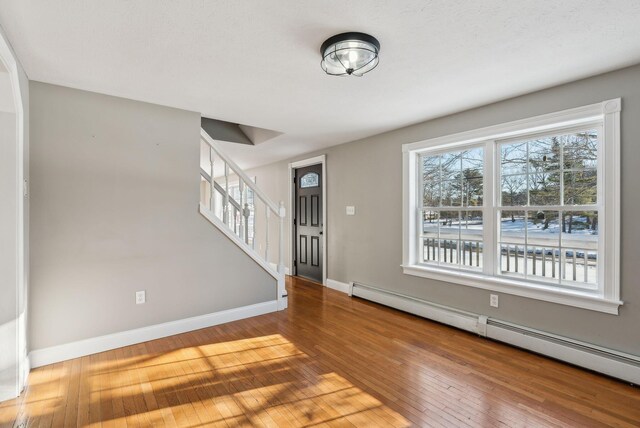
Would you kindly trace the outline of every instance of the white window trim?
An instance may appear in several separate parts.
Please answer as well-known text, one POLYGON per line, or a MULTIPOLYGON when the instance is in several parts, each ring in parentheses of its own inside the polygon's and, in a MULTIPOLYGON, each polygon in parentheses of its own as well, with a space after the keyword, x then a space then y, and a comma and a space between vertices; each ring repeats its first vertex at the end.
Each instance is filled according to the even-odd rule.
MULTIPOLYGON (((585 106, 492 126, 403 145, 403 272, 407 274, 509 294, 617 315, 619 308, 623 303, 620 299, 620 125, 621 99, 617 98, 585 106), (602 175, 602 210, 600 223, 603 230, 601 246, 607 250, 599 253, 604 268, 602 289, 600 294, 563 289, 534 282, 524 281, 504 276, 490 275, 462 270, 455 270, 421 264, 417 261, 418 229, 417 214, 419 210, 417 197, 419 178, 418 157, 421 153, 437 147, 450 149, 475 143, 507 139, 550 130, 587 124, 596 121, 602 122, 604 135, 602 148, 599 152, 599 158, 604 171, 602 175)), ((485 174, 492 174, 495 178, 495 143, 487 145, 493 149, 485 151, 485 174)), ((485 181, 484 199, 490 202, 483 207, 490 212, 498 197, 493 186, 487 186, 485 181)), ((488 222, 492 229, 487 231, 485 245, 492 249, 496 247, 497 233, 494 222, 488 222)), ((486 261, 494 268, 493 251, 488 251, 486 261)))

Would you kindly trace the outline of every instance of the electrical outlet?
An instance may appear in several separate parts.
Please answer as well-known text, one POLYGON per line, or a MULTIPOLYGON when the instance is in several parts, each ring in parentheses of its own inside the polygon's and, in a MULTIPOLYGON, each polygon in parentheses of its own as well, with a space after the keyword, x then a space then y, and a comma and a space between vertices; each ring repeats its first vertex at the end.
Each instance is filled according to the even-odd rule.
POLYGON ((490 306, 493 307, 498 308, 499 306, 499 299, 498 295, 492 294, 490 296, 490 306))
POLYGON ((355 215, 355 206, 346 206, 346 215, 350 215, 351 216, 355 215))
POLYGON ((144 304, 146 301, 146 293, 143 289, 143 291, 137 291, 135 294, 136 300, 136 304, 144 304))

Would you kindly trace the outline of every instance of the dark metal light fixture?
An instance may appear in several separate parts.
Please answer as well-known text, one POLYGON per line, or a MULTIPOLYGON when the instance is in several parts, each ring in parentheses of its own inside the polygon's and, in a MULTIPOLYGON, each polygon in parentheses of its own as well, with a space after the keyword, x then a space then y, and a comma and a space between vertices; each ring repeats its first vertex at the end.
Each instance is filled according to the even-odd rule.
POLYGON ((375 37, 367 34, 356 32, 348 32, 333 36, 328 39, 322 44, 321 49, 322 60, 321 67, 327 74, 340 76, 349 75, 354 75, 359 77, 372 70, 377 66, 379 61, 380 43, 375 37))

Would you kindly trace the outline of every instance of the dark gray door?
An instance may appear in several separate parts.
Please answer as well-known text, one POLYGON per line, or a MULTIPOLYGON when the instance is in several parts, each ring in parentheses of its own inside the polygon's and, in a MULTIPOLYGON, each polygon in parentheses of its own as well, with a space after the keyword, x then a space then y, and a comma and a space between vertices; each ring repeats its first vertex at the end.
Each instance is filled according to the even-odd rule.
POLYGON ((322 164, 295 169, 294 177, 295 183, 295 215, 294 219, 295 239, 295 257, 296 275, 304 277, 322 283, 323 262, 322 255, 323 242, 322 191, 322 164))

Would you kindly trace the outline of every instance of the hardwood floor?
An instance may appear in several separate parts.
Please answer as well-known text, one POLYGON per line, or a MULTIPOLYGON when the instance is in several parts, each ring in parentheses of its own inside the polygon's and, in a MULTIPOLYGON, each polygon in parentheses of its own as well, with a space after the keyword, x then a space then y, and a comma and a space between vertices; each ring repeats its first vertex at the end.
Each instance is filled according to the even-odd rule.
POLYGON ((397 311, 338 293, 301 279, 288 279, 290 306, 288 310, 135 345, 35 369, 30 375, 28 388, 20 398, 0 403, 0 426, 181 426, 422 426, 445 427, 544 426, 590 427, 595 426, 640 427, 640 388, 397 311))

